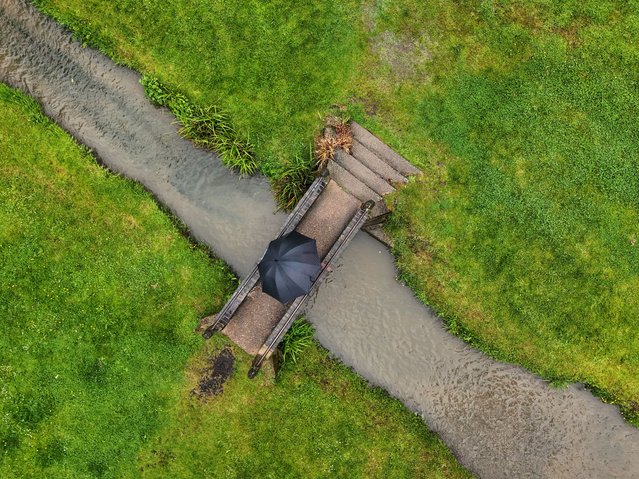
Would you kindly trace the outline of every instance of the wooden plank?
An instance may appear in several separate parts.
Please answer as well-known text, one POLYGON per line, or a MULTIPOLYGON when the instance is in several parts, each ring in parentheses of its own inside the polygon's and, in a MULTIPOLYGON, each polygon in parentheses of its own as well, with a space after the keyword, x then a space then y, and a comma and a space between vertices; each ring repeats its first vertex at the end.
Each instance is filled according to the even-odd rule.
MULTIPOLYGON (((204 339, 209 339, 214 333, 223 329, 230 321, 232 317, 246 297, 259 280, 259 273, 257 263, 251 272, 238 287, 230 298, 218 314, 214 323, 204 330, 203 335, 204 339)), ((283 236, 294 230, 306 213, 317 199, 328 183, 328 176, 325 172, 316 178, 305 194, 300 200, 294 209, 289 215, 276 238, 283 236)))
POLYGON ((264 361, 267 360, 281 341, 283 336, 288 330, 306 302, 314 290, 325 278, 332 263, 338 258, 355 235, 361 228, 367 220, 369 211, 374 205, 374 201, 367 201, 355 214, 351 220, 326 256, 321 270, 311 287, 311 291, 306 295, 296 298, 255 357, 248 374, 249 378, 254 378, 259 371, 264 361))

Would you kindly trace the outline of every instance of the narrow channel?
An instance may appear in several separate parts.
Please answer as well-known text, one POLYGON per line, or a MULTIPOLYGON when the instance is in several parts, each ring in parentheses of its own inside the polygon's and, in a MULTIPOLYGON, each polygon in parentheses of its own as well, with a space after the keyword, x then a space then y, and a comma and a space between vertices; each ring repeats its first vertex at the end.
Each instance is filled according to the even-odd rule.
MULTIPOLYGON (((396 272, 390 252, 364 233, 358 234, 330 278, 313 300, 307 314, 316 327, 318 340, 344 362, 374 384, 383 387, 424 418, 427 425, 439 434, 465 466, 484 478, 572 478, 639 477, 639 430, 625 423, 616 408, 603 403, 577 384, 561 390, 550 388, 544 381, 516 366, 494 361, 446 332, 440 319, 415 299, 410 290, 396 281, 396 272)), ((179 137, 172 115, 151 105, 145 97, 137 73, 116 65, 100 53, 71 41, 70 34, 22 0, 0 0, 0 81, 22 89, 41 102, 46 113, 82 143, 92 149, 101 162, 111 170, 142 183, 189 228, 191 234, 230 264, 241 276, 246 275, 286 217, 277 212, 267 180, 263 178, 240 178, 227 170, 216 157, 179 137)))

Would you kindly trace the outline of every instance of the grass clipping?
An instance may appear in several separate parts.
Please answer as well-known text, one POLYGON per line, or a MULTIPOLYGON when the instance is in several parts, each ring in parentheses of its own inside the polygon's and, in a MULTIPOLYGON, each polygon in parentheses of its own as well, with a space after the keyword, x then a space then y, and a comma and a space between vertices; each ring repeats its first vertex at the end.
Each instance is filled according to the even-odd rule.
POLYGON ((179 131, 181 135, 200 146, 213 150, 218 154, 225 165, 243 175, 253 175, 258 169, 258 165, 249 142, 241 138, 233 127, 227 112, 215 106, 202 107, 194 104, 184 95, 169 89, 154 77, 144 74, 140 81, 144 87, 146 95, 154 104, 167 107, 173 112, 181 126, 179 131))

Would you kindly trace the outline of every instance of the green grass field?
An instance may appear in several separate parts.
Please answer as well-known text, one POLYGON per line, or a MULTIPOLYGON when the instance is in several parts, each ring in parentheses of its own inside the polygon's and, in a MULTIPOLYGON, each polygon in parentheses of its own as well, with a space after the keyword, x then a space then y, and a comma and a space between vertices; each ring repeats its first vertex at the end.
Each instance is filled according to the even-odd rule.
POLYGON ((452 330, 499 358, 518 363, 558 383, 575 380, 588 383, 606 400, 622 403, 628 418, 639 424, 639 138, 635 135, 639 100, 639 50, 634 42, 639 30, 638 10, 627 2, 529 2, 507 1, 453 4, 438 2, 381 13, 371 36, 387 35, 421 47, 431 59, 424 67, 415 65, 410 76, 405 73, 407 59, 391 64, 381 55, 368 57, 368 65, 358 83, 369 104, 353 105, 352 112, 425 169, 424 178, 400 192, 390 229, 397 242, 396 253, 406 281, 448 321, 452 330), (376 115, 365 114, 373 101, 376 115))
POLYGON ((389 229, 397 243, 396 254, 404 277, 421 299, 433 306, 447 321, 452 331, 500 359, 516 362, 556 382, 585 381, 606 400, 620 403, 636 422, 639 409, 639 238, 639 138, 636 134, 639 64, 637 2, 585 0, 556 3, 545 0, 464 1, 325 2, 320 5, 230 1, 168 2, 37 0, 41 8, 117 58, 156 76, 203 104, 216 103, 229 110, 238 128, 255 142, 258 159, 272 175, 309 143, 331 104, 345 104, 352 115, 426 171, 424 177, 396 195, 396 211, 389 229))
POLYGON ((308 478, 342 477, 347 478, 417 478, 472 477, 456 463, 448 450, 424 425, 421 417, 411 414, 398 402, 381 389, 373 389, 362 379, 329 357, 326 351, 315 346, 306 349, 294 366, 285 367, 275 380, 267 372, 250 381, 246 377, 251 360, 236 349, 235 354, 240 360, 235 376, 225 385, 223 396, 203 402, 189 393, 196 385, 197 372, 205 366, 207 358, 226 343, 216 337, 192 362, 189 369, 189 379, 181 399, 171 411, 171 424, 160 432, 141 452, 139 461, 144 477, 177 478, 223 477, 308 478))
POLYGON ((113 2, 89 1, 45 1, 36 2, 40 7, 77 31, 90 43, 98 46, 120 61, 159 78, 163 82, 182 91, 197 103, 221 105, 229 112, 239 133, 251 141, 265 171, 281 169, 281 159, 307 153, 313 129, 319 126, 319 118, 336 98, 344 95, 361 47, 359 38, 351 32, 351 22, 357 20, 357 2, 334 0, 293 4, 284 0, 261 2, 257 0, 225 2, 149 1, 126 0, 113 2))
POLYGON ((90 155, 44 116, 34 101, 0 83, 0 312, 2 331, 0 347, 0 478, 41 478, 204 477, 324 477, 338 475, 353 477, 469 477, 438 438, 427 430, 422 421, 381 390, 372 388, 315 344, 306 351, 296 367, 286 367, 276 379, 267 371, 253 381, 245 377, 251 360, 236 349, 236 371, 220 395, 203 401, 192 394, 210 357, 228 343, 218 336, 206 344, 193 330, 201 316, 218 310, 236 283, 229 270, 200 247, 193 246, 141 186, 105 171, 90 155))

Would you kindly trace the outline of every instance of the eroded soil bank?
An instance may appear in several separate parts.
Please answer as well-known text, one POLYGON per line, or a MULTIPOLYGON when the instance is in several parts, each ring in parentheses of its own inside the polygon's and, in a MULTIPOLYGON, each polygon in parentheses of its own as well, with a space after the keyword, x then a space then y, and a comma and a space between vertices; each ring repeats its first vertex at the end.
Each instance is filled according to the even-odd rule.
MULTIPOLYGON (((444 331, 441 321, 415 299, 410 291, 395 280, 396 274, 390 253, 374 240, 361 232, 343 256, 340 264, 314 300, 308 312, 321 343, 370 381, 387 389, 424 417, 427 424, 441 435, 463 464, 482 477, 501 478, 526 477, 636 477, 639 473, 639 431, 623 421, 616 408, 606 405, 576 384, 563 390, 550 389, 545 382, 515 366, 495 362, 444 331)), ((189 227, 190 232, 243 275, 247 273, 284 220, 284 214, 277 213, 267 181, 262 178, 240 179, 221 165, 218 159, 179 137, 171 115, 152 106, 145 98, 136 73, 116 65, 101 54, 71 41, 69 34, 21 0, 0 0, 0 80, 24 90, 43 103, 46 113, 93 151, 107 167, 140 182, 189 227)))

